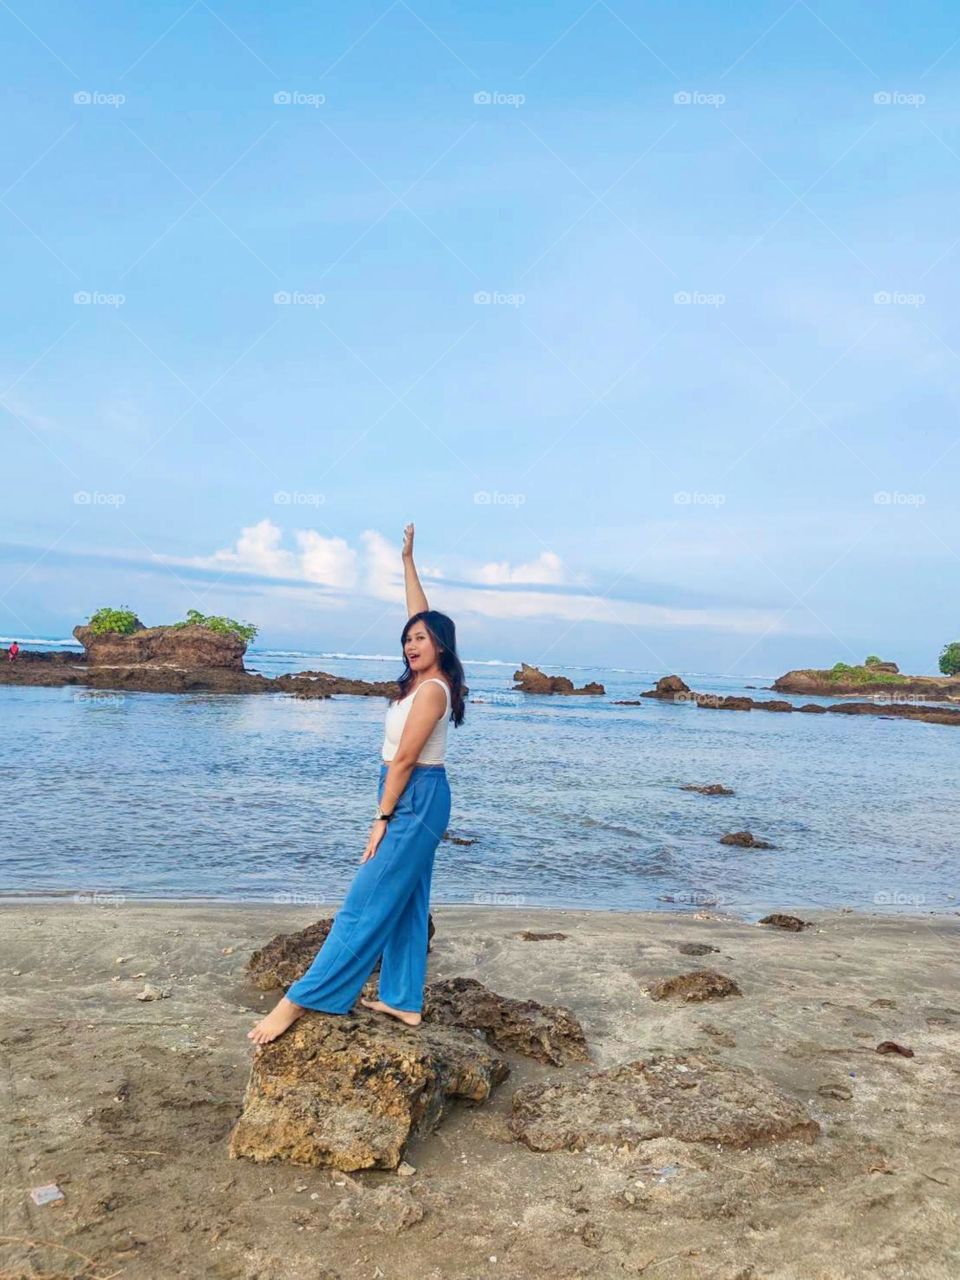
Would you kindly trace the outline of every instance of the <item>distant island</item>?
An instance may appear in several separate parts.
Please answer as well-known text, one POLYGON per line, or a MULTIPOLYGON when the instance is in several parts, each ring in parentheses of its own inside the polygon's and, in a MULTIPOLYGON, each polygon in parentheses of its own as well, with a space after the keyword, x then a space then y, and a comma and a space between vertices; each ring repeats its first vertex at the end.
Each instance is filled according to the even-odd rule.
POLYGON ((960 646, 946 646, 941 658, 941 670, 945 672, 944 677, 903 675, 896 663, 882 660, 875 656, 868 656, 862 664, 855 665, 839 662, 829 669, 793 669, 777 679, 772 686, 772 691, 802 695, 840 696, 873 693, 919 697, 934 701, 960 698, 960 677, 946 658, 948 651, 960 646))

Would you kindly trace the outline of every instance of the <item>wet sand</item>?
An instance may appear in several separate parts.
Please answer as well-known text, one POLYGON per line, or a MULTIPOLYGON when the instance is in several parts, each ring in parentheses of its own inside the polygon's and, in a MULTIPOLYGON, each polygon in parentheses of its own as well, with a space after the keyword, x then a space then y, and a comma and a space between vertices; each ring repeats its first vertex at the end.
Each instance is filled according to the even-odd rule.
POLYGON ((658 1138, 633 1151, 535 1153, 511 1139, 506 1123, 516 1085, 590 1068, 550 1068, 509 1055, 513 1073, 484 1108, 456 1105, 434 1135, 413 1142, 406 1153, 414 1174, 341 1172, 228 1159, 226 1139, 239 1113, 252 1050, 245 1032, 276 997, 253 990, 243 975, 249 953, 278 932, 297 930, 319 917, 315 909, 267 904, 214 905, 0 903, 2 1214, 0 1276, 257 1278, 261 1280, 507 1280, 571 1276, 806 1280, 949 1278, 960 1273, 960 917, 799 912, 816 927, 793 934, 704 913, 619 913, 476 907, 438 907, 429 978, 473 976, 501 994, 567 1005, 580 1017, 597 1067, 663 1054, 695 1054, 756 1071, 802 1102, 822 1129, 817 1141, 741 1151, 658 1138), (736 979, 744 996, 700 1004, 651 1001, 648 990, 658 979, 705 966, 736 979), (35 1206, 29 1191, 46 1182, 60 1185, 63 1201, 35 1206), (888 1039, 913 1048, 913 1058, 875 1052, 888 1039), (681 941, 720 948, 699 958, 680 954, 681 941), (523 930, 565 933, 565 940, 523 941, 523 930), (136 1000, 146 981, 170 994, 156 1001, 136 1000))

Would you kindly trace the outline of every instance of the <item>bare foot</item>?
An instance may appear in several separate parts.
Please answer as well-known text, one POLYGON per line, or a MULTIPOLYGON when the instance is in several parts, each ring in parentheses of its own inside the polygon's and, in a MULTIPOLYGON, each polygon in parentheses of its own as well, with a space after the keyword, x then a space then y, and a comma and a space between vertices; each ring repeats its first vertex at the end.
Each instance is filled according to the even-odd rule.
POLYGON ((284 996, 269 1014, 259 1021, 254 1028, 247 1033, 249 1039, 258 1044, 264 1044, 275 1039, 305 1013, 306 1009, 289 1000, 284 996))
POLYGON ((390 1015, 410 1026, 418 1026, 422 1020, 420 1012, 407 1011, 396 1009, 379 1000, 371 1000, 361 997, 360 1003, 370 1009, 390 1015))

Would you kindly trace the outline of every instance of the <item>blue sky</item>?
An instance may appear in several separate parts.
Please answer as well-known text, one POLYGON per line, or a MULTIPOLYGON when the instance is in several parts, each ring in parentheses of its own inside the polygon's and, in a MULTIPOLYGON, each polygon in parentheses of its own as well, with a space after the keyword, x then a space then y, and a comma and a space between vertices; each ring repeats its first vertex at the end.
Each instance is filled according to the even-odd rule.
POLYGON ((403 618, 396 549, 411 518, 432 605, 454 615, 465 657, 757 674, 879 653, 914 671, 933 671, 941 644, 957 638, 960 341, 957 334, 960 18, 939 5, 816 4, 371 4, 129 3, 0 9, 5 78, 0 217, 6 306, 0 361, 3 526, 0 530, 0 633, 60 636, 102 603, 131 605, 150 624, 199 608, 257 621, 263 645, 393 653, 403 618))

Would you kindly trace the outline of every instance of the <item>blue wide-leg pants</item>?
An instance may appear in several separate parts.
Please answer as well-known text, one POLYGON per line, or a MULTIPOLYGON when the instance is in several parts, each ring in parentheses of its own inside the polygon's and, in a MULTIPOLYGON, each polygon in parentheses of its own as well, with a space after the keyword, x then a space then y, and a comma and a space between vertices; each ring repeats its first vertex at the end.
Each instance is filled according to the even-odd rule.
MULTIPOLYGON (((379 998, 391 1007, 406 1011, 421 1012, 427 961, 429 899, 435 851, 448 825, 451 809, 451 793, 444 765, 415 765, 374 857, 360 865, 328 935, 309 969, 284 992, 288 999, 304 1007, 337 1014, 349 1012, 380 957, 379 998)), ((377 799, 382 799, 388 764, 381 762, 377 799)))

